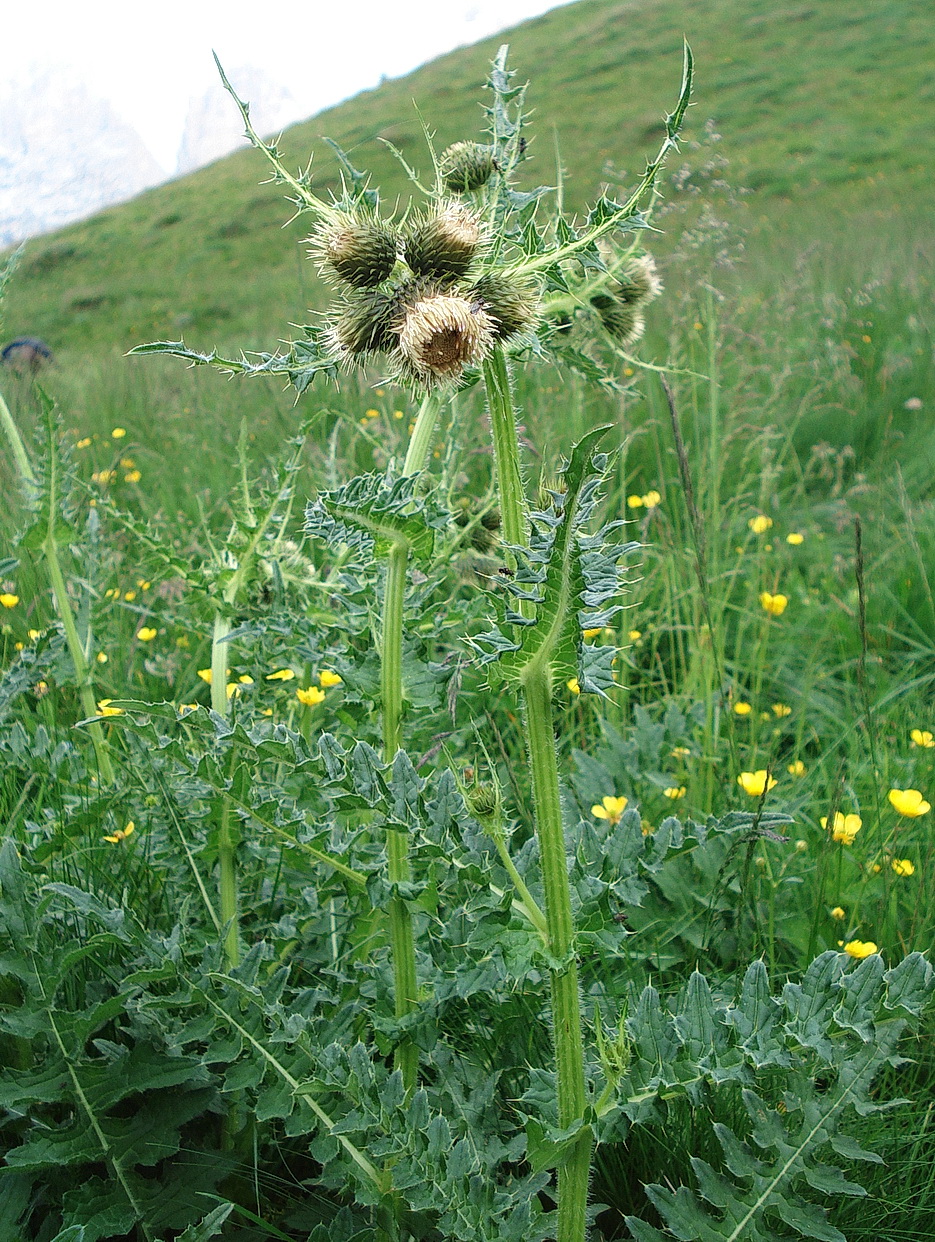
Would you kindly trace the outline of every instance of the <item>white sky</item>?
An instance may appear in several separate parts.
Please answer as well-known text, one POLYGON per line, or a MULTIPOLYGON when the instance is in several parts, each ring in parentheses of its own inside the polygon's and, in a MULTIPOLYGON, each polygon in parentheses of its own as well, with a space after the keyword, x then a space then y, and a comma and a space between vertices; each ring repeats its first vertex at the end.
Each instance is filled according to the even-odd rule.
POLYGON ((212 48, 226 67, 254 64, 288 89, 298 103, 298 120, 378 83, 381 76, 396 77, 454 47, 471 43, 570 0, 361 0, 267 0, 266 5, 236 0, 125 0, 14 0, 0 6, 0 95, 22 87, 36 68, 66 67, 136 129, 159 162, 172 172, 190 97, 203 95, 215 79, 212 48))

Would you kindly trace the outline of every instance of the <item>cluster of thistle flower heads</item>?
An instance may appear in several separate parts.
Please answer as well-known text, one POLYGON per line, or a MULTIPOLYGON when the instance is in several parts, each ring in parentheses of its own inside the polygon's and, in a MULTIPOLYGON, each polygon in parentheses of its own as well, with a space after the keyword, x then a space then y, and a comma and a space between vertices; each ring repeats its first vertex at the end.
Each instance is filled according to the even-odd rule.
POLYGON ((457 195, 481 188, 495 169, 490 149, 474 143, 457 143, 443 154, 440 164, 443 185, 448 194, 399 229, 380 219, 374 210, 362 203, 333 211, 309 239, 323 277, 342 288, 342 300, 331 309, 329 335, 332 349, 345 365, 362 364, 375 354, 384 354, 399 377, 425 388, 458 383, 467 367, 480 365, 495 345, 516 336, 535 323, 539 305, 537 285, 518 276, 483 269, 489 238, 480 212, 457 195))
POLYGON ((609 246, 599 247, 612 276, 603 290, 590 298, 590 304, 596 312, 604 329, 616 342, 625 347, 635 344, 642 336, 645 330, 644 308, 662 292, 663 287, 657 272, 654 259, 647 253, 631 255, 620 261, 616 261, 609 246))

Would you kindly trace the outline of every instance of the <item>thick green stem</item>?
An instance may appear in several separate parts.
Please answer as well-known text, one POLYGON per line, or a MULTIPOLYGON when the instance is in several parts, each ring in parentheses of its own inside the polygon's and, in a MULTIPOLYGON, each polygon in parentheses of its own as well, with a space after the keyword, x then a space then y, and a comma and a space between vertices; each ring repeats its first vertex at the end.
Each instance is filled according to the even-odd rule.
MULTIPOLYGON (((225 795, 222 801, 218 840, 219 896, 219 914, 222 925, 226 927, 225 938, 225 949, 229 968, 237 967, 240 960, 239 925, 239 904, 236 847, 230 819, 231 806, 229 798, 225 795)), ((229 644, 226 640, 232 628, 229 619, 219 613, 215 615, 211 655, 211 709, 225 718, 229 712, 229 701, 227 691, 229 644)))
MULTIPOLYGON (((391 763, 402 744, 403 685, 402 680, 403 623, 407 568, 409 549, 405 541, 398 541, 390 549, 386 574, 381 641, 381 689, 383 720, 384 760, 391 763)), ((411 911, 403 898, 396 895, 389 901, 388 918, 394 977, 394 1005, 396 1018, 401 1019, 415 1010, 418 998, 414 935, 411 911)), ((414 426, 403 468, 404 475, 416 474, 423 469, 429 454, 440 407, 439 399, 433 394, 424 399, 414 426)), ((389 881, 393 884, 407 883, 411 878, 406 835, 389 829, 386 842, 389 881)), ((407 1092, 415 1088, 418 1066, 418 1048, 409 1040, 403 1040, 397 1048, 393 1064, 401 1072, 407 1092)))
POLYGON ((12 415, 1 393, 0 395, 0 422, 7 437, 20 481, 20 486, 27 504, 33 503, 38 493, 37 481, 24 444, 12 415))
MULTIPOLYGON (((563 1130, 585 1117, 586 1099, 583 1044, 574 925, 571 904, 552 713, 552 676, 550 664, 537 662, 526 667, 522 680, 526 711, 525 718, 536 826, 545 894, 545 911, 549 952, 554 964, 551 973, 554 1049, 557 1083, 557 1121, 563 1130)), ((522 483, 515 415, 505 357, 498 348, 483 366, 493 435, 504 539, 520 546, 527 544, 526 502, 522 483)), ((591 1130, 584 1126, 558 1171, 558 1242, 584 1242, 586 1235, 587 1203, 592 1143, 591 1130)), ((524 600, 526 614, 535 606, 524 600)))
MULTIPOLYGON (((537 831, 544 888, 550 954, 555 964, 551 972, 554 1053, 556 1062, 558 1126, 563 1130, 584 1118, 586 1103, 583 1042, 573 920, 561 808, 551 702, 551 675, 549 670, 534 669, 523 678, 527 733, 537 831)), ((584 1127, 558 1173, 558 1242, 583 1242, 586 1236, 586 1216, 592 1141, 590 1130, 584 1127)))

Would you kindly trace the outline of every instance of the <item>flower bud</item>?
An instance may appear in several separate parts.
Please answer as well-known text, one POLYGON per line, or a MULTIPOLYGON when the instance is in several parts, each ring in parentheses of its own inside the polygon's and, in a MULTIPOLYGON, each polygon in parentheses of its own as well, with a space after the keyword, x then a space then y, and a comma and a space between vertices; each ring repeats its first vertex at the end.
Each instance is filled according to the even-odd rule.
POLYGON ((378 221, 371 219, 359 219, 343 214, 327 223, 310 239, 313 244, 312 253, 319 257, 323 277, 335 276, 358 289, 371 288, 388 278, 397 262, 398 239, 378 221))
POLYGON ((629 259, 617 273, 613 293, 618 301, 627 305, 642 305, 654 299, 662 292, 663 287, 657 272, 655 262, 652 256, 646 253, 629 259))
POLYGON ((358 359, 368 354, 394 348, 397 339, 393 327, 398 311, 397 299, 374 290, 356 292, 350 297, 330 332, 331 342, 336 352, 346 359, 358 359))
POLYGON ((469 813, 482 824, 486 821, 500 817, 501 811, 501 803, 499 790, 495 785, 486 783, 478 783, 466 791, 465 800, 469 813))
POLYGON ((494 157, 492 148, 475 142, 457 142, 446 149, 442 154, 439 161, 439 169, 446 188, 453 193, 469 193, 481 188, 489 179, 495 167, 494 157))
MULTIPOLYGON (((466 366, 480 365, 494 344, 493 321, 478 305, 457 294, 429 290, 419 292, 406 308, 403 318, 393 326, 398 333, 398 347, 406 369, 415 378, 425 384, 457 382, 466 366)), ((424 282, 411 282, 418 287, 424 282)))
POLYGON ((455 203, 442 207, 438 212, 416 224, 405 244, 404 256, 407 263, 416 275, 452 280, 464 275, 475 255, 482 240, 480 220, 475 213, 463 205, 455 203))
POLYGON ((645 320, 636 305, 623 302, 608 294, 600 294, 591 298, 591 305, 595 308, 606 331, 623 346, 633 345, 643 334, 645 327, 645 320))
POLYGON ((533 284, 515 278, 511 279, 497 274, 489 274, 480 278, 468 291, 466 295, 476 301, 492 320, 495 339, 499 340, 506 339, 528 328, 536 319, 539 308, 538 291, 533 284))

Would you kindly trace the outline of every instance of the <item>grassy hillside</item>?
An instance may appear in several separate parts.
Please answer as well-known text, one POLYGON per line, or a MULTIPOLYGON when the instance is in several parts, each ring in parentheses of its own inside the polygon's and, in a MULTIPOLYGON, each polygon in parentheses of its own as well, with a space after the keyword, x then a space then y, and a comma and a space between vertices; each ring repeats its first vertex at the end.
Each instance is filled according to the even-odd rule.
MULTIPOLYGON (((712 117, 723 137, 719 150, 731 160, 731 180, 752 190, 746 214, 772 245, 786 233, 797 241, 856 212, 868 219, 868 236, 914 201, 921 209, 931 198, 935 32, 926 0, 826 0, 777 6, 773 0, 581 0, 509 32, 514 68, 531 79, 537 138, 529 176, 550 183, 554 175, 553 129, 559 138, 570 203, 580 204, 593 194, 605 163, 631 178, 658 141, 662 116, 676 95, 683 33, 693 45, 699 70, 690 138, 712 117)), ((30 245, 8 303, 6 332, 41 334, 67 360, 77 351, 124 350, 139 340, 182 336, 198 347, 230 341, 258 346, 286 333, 316 300, 314 274, 301 249, 302 225, 280 231, 289 211, 275 190, 258 184, 266 174, 260 155, 248 150, 30 245)), ((413 101, 420 101, 442 144, 479 133, 483 122, 475 99, 499 37, 448 55, 397 81, 389 82, 288 131, 282 145, 297 165, 314 150, 322 188, 335 184, 335 162, 318 138, 328 134, 352 152, 358 164, 371 169, 389 197, 407 192, 405 180, 379 137, 389 138, 418 169, 428 164, 413 101)))

